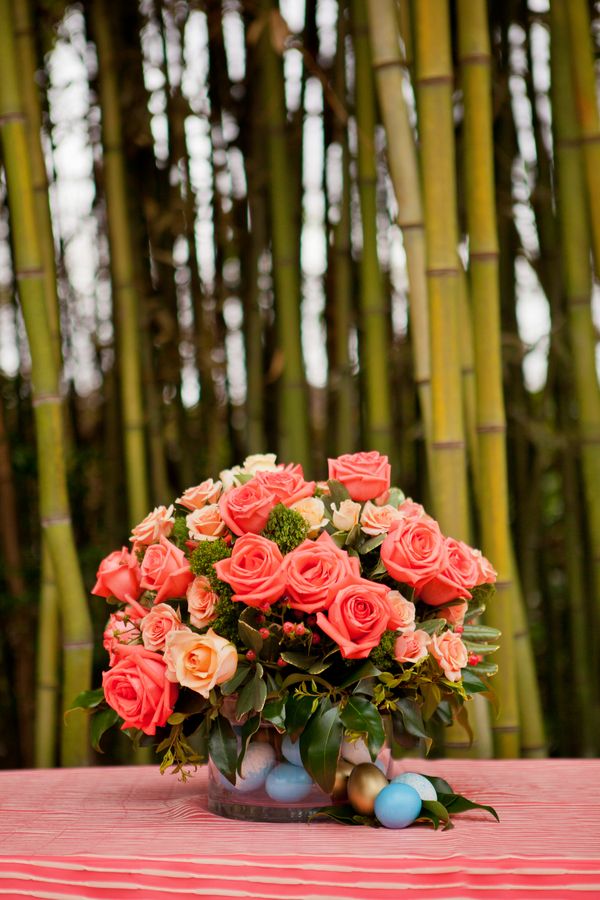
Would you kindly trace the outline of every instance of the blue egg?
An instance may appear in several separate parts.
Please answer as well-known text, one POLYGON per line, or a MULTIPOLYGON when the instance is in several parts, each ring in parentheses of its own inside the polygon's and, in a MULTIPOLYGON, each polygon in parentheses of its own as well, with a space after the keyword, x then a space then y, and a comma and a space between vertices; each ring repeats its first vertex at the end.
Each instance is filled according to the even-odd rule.
POLYGON ((311 791, 313 784, 312 780, 304 768, 287 763, 281 763, 269 772, 265 785, 266 792, 270 798, 278 802, 291 803, 304 799, 311 791))
POLYGON ((282 742, 281 749, 283 755, 288 762, 296 766, 303 766, 300 753, 299 740, 294 743, 290 739, 289 735, 285 735, 282 742))
POLYGON ((396 829, 407 827, 417 818, 421 810, 422 804, 421 798, 415 789, 406 784, 396 783, 390 784, 379 793, 375 800, 374 812, 376 817, 384 827, 396 829))
POLYGON ((437 792, 429 780, 419 773, 407 772, 392 778, 392 783, 401 783, 406 784, 414 788, 417 792, 422 800, 433 801, 437 801, 437 792))

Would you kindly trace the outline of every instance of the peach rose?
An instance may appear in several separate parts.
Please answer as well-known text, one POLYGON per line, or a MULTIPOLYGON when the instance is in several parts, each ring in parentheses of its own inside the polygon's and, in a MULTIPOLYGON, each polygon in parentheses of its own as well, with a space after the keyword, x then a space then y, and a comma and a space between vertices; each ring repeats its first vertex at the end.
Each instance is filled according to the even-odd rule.
POLYGON ((217 594, 213 592, 209 580, 204 576, 197 576, 190 584, 187 590, 187 598, 189 615, 191 624, 198 628, 203 628, 215 619, 215 608, 219 599, 217 594))
POLYGON ((261 536, 249 533, 235 541, 231 557, 222 560, 214 564, 219 579, 230 585, 234 591, 232 599, 250 606, 261 608, 268 606, 280 599, 285 589, 285 576, 282 555, 277 544, 261 536))
POLYGON ((415 502, 410 498, 406 498, 398 507, 398 511, 401 515, 403 517, 407 519, 419 519, 426 516, 425 509, 421 504, 415 502))
POLYGON ((215 482, 211 478, 202 482, 198 485, 187 489, 183 492, 182 496, 176 499, 176 503, 190 510, 196 510, 208 504, 215 504, 220 496, 222 489, 222 485, 220 481, 215 482))
POLYGON ((411 632, 401 634, 396 640, 394 647, 394 656, 399 663, 414 663, 419 661, 428 655, 428 648, 431 642, 431 638, 424 630, 416 630, 411 632))
POLYGON ((226 528, 221 516, 220 509, 218 504, 210 504, 194 510, 186 516, 186 524, 190 534, 191 538, 197 541, 213 541, 218 539, 224 532, 226 528))
POLYGON ((446 538, 447 561, 445 566, 428 581, 419 587, 419 598, 430 605, 437 606, 446 604, 450 600, 460 598, 471 599, 470 589, 476 585, 480 576, 477 560, 469 546, 452 538, 446 538))
POLYGON ((447 565, 447 551, 444 538, 437 523, 427 517, 418 519, 400 519, 394 522, 381 546, 380 556, 389 574, 399 582, 412 586, 418 591, 421 585, 430 580, 447 565))
POLYGON ((91 594, 105 598, 113 596, 121 602, 126 602, 129 597, 137 599, 141 593, 142 589, 140 584, 141 572, 139 564, 135 555, 124 547, 119 551, 114 551, 102 560, 96 574, 96 582, 91 594))
POLYGON ((141 584, 144 589, 158 592, 154 602, 157 604, 167 599, 185 596, 189 584, 194 578, 184 553, 166 538, 161 536, 159 543, 151 545, 147 550, 141 565, 142 579, 141 584))
POLYGON ((238 661, 237 650, 235 646, 209 629, 206 634, 198 635, 189 631, 172 631, 167 635, 165 659, 168 666, 167 677, 207 698, 212 688, 231 679, 236 672, 238 661))
POLYGON ((332 519, 335 528, 339 531, 350 531, 359 521, 361 505, 349 499, 340 502, 339 510, 334 502, 331 506, 333 512, 332 519))
POLYGON ((271 471, 261 471, 256 474, 254 480, 259 483, 276 498, 276 503, 282 503, 288 507, 302 499, 313 495, 315 488, 315 482, 306 482, 301 471, 298 471, 296 467, 280 468, 271 471))
POLYGON ((219 503, 221 515, 227 526, 238 536, 248 533, 260 533, 266 525, 269 514, 277 502, 275 495, 255 477, 245 484, 239 487, 235 487, 221 496, 219 503))
POLYGON ((335 598, 327 610, 327 617, 321 612, 317 612, 317 626, 338 644, 342 657, 352 659, 359 659, 367 657, 372 649, 378 645, 383 633, 388 627, 391 610, 387 598, 390 590, 385 586, 365 579, 359 578, 337 592, 335 598))
POLYGON ((161 506, 155 508, 152 512, 148 514, 144 520, 132 529, 132 535, 130 540, 134 542, 134 548, 139 545, 149 545, 158 541, 161 536, 168 537, 172 531, 174 523, 174 518, 173 514, 174 508, 172 504, 169 507, 161 506))
POLYGON ((139 624, 139 620, 135 620, 123 609, 111 614, 105 627, 103 635, 103 646, 109 654, 109 665, 112 666, 116 661, 115 651, 114 649, 116 644, 130 644, 139 642, 141 635, 139 624))
POLYGON ((301 515, 309 527, 308 536, 315 537, 321 529, 327 525, 328 520, 325 514, 325 507, 323 501, 317 497, 307 497, 294 503, 290 508, 301 515))
POLYGON ((363 502, 367 500, 373 500, 390 487, 391 466, 388 461, 388 457, 381 455, 376 451, 345 454, 335 459, 328 459, 328 467, 329 479, 339 480, 346 488, 352 500, 363 502))
POLYGON ((402 517, 399 511, 389 504, 378 506, 369 501, 364 504, 360 520, 362 531, 372 536, 387 533, 389 530, 393 521, 402 517))
POLYGON ((470 548, 473 555, 474 555, 479 571, 479 578, 476 584, 495 583, 497 578, 497 573, 487 558, 483 556, 480 550, 472 548, 470 548))
POLYGON ((397 590, 391 590, 388 595, 388 599, 391 609, 391 615, 388 627, 389 629, 405 631, 413 631, 415 628, 415 604, 405 598, 397 590))
POLYGON ((466 602, 453 604, 450 606, 436 609, 436 615, 447 620, 450 625, 457 626, 463 625, 466 612, 469 604, 466 602))
POLYGON ((461 669, 467 666, 468 660, 468 652, 460 636, 452 631, 446 631, 440 635, 434 635, 431 640, 430 652, 444 673, 447 680, 455 682, 461 679, 461 669))
POLYGON ((164 650, 166 635, 172 630, 189 630, 181 621, 180 611, 165 603, 159 603, 150 610, 148 614, 141 622, 142 641, 146 649, 156 652, 164 650))
POLYGON ((306 540, 284 557, 285 585, 290 607, 308 613, 326 610, 331 604, 339 590, 360 576, 360 565, 357 559, 339 548, 327 532, 323 532, 316 541, 306 540))
POLYGON ((155 735, 157 727, 165 725, 173 710, 178 694, 178 686, 166 678, 167 669, 163 657, 139 645, 119 645, 114 648, 118 660, 113 667, 103 674, 102 682, 106 701, 124 721, 121 729, 136 728, 149 735, 155 735))

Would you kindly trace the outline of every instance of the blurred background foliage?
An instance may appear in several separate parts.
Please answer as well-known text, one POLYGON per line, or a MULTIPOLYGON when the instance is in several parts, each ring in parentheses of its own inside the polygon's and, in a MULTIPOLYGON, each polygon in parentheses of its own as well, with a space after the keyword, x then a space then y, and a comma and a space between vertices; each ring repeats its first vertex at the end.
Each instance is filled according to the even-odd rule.
MULTIPOLYGON (((499 591, 488 620, 503 629, 498 719, 476 708, 474 745, 450 729, 445 751, 452 755, 596 755, 600 736, 597 655, 592 650, 600 618, 600 307, 593 277, 600 264, 600 133, 595 92, 600 10, 589 0, 223 0, 11 0, 0 0, 0 465, 0 767, 88 763, 86 719, 72 713, 65 728, 59 711, 102 672, 105 604, 88 596, 100 558, 127 541, 130 528, 150 509, 253 452, 276 450, 282 460, 301 462, 308 477, 326 477, 326 456, 367 448, 389 453, 395 484, 432 510, 445 530, 481 546, 500 572, 499 591)), ((130 760, 124 741, 115 737, 103 762, 130 760)))

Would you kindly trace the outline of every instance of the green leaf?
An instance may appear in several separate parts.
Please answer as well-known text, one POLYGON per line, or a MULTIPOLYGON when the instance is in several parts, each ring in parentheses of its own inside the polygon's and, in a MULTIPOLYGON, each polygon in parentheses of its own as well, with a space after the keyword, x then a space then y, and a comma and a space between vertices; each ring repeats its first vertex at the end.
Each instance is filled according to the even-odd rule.
POLYGON ((441 692, 438 686, 431 682, 423 682, 420 688, 424 701, 422 708, 423 721, 429 720, 436 710, 441 700, 441 692))
POLYGON ((387 574, 387 570, 382 560, 380 558, 376 565, 368 574, 368 579, 373 580, 377 579, 379 576, 383 576, 387 574))
POLYGON ((440 801, 434 801, 424 800, 422 803, 422 809, 424 809, 435 814, 439 820, 445 823, 449 822, 450 816, 445 806, 440 801))
POLYGON ((236 737, 231 725, 223 716, 219 715, 213 721, 208 740, 210 757, 219 770, 231 783, 235 785, 235 774, 238 754, 236 737))
POLYGON ((311 657, 301 652, 287 651, 280 654, 282 658, 287 663, 305 671, 309 671, 311 667, 318 662, 320 662, 319 658, 315 656, 311 657))
POLYGON ((245 645, 259 654, 263 646, 263 639, 258 631, 240 618, 238 621, 238 631, 240 638, 245 645))
POLYGON ((327 703, 322 700, 320 708, 316 715, 312 718, 300 737, 300 752, 303 765, 315 781, 326 793, 330 793, 333 787, 343 734, 343 729, 338 706, 326 708, 327 703))
POLYGON ((464 641, 471 640, 489 642, 497 641, 501 636, 501 631, 493 627, 476 624, 478 625, 465 625, 462 635, 464 641))
POLYGON ((463 685, 467 693, 473 694, 482 692, 489 691, 489 687, 477 674, 472 671, 472 667, 463 669, 462 674, 462 679, 463 685))
POLYGON ((285 710, 285 719, 287 732, 292 740, 295 740, 305 727, 312 714, 314 697, 304 696, 298 697, 291 694, 286 701, 285 710))
POLYGON ((397 487, 393 487, 390 489, 389 496, 387 502, 388 505, 392 505, 396 509, 406 498, 406 496, 402 490, 397 487))
POLYGON ((437 776, 433 776, 423 775, 432 785, 435 789, 437 794, 443 793, 452 794, 453 791, 449 783, 442 778, 437 776))
POLYGON ((95 750, 99 752, 103 752, 100 746, 100 739, 106 731, 119 721, 119 716, 116 711, 109 707, 98 712, 92 717, 90 729, 90 736, 92 745, 95 750))
POLYGON ((491 676, 495 675, 498 671, 498 665, 494 663, 486 663, 482 662, 470 667, 469 668, 476 673, 484 675, 491 676))
POLYGON ((361 531, 360 526, 356 523, 350 530, 347 534, 344 546, 349 547, 354 547, 361 536, 361 531))
POLYGON ((332 479, 328 481, 329 495, 332 503, 335 503, 338 508, 341 502, 345 500, 351 499, 348 491, 344 485, 340 482, 332 479))
POLYGON ((168 717, 167 722, 168 724, 173 725, 181 724, 188 717, 187 714, 180 712, 174 712, 168 717))
POLYGON ((309 817, 309 821, 321 818, 331 819, 341 824, 352 826, 359 826, 368 825, 372 827, 380 827, 380 825, 374 816, 364 816, 357 813, 351 805, 347 804, 334 805, 336 806, 323 807, 314 813, 309 817))
POLYGON ((104 699, 104 692, 102 687, 94 690, 84 691, 78 694, 73 701, 67 712, 76 709, 92 709, 98 706, 104 699))
POLYGON ((343 710, 340 714, 340 718, 343 724, 348 730, 367 734, 367 744, 372 760, 375 760, 385 740, 385 733, 380 713, 374 705, 368 700, 359 696, 354 695, 349 698, 343 710))
POLYGON ((500 646, 499 644, 486 644, 473 641, 462 641, 468 651, 479 654, 484 655, 496 652, 500 646))
POLYGON ((431 741, 430 737, 425 728, 421 711, 416 703, 406 698, 402 698, 397 701, 398 709, 401 715, 406 731, 410 734, 431 741))
POLYGON ((357 548, 360 554, 365 554, 370 552, 380 546, 386 538, 387 534, 383 533, 378 535, 373 536, 366 540, 361 544, 357 548))
POLYGON ((419 629, 425 631, 428 635, 432 635, 437 632, 438 632, 447 625, 447 621, 442 618, 433 618, 424 621, 419 624, 419 629))
POLYGON ((463 704, 455 711, 454 718, 461 726, 468 736, 469 742, 469 747, 473 742, 474 737, 472 729, 470 725, 468 713, 466 706, 463 704))
POLYGON ((376 668, 370 660, 367 660, 361 664, 343 680, 338 685, 339 689, 344 689, 364 679, 376 676, 380 674, 380 670, 376 668))
POLYGON ((491 806, 476 803, 461 795, 450 793, 438 793, 438 801, 444 805, 450 815, 452 815, 475 809, 481 809, 489 813, 499 822, 499 817, 495 809, 491 806))
POLYGON ((261 719, 260 715, 249 718, 243 725, 241 732, 241 748, 237 760, 237 772, 241 774, 241 768, 247 749, 250 738, 258 731, 261 723, 261 719))
POLYGON ((262 666, 259 671, 258 667, 253 678, 253 679, 246 683, 239 693, 238 700, 236 706, 236 715, 239 719, 252 710, 261 711, 265 703, 267 695, 267 687, 262 677, 262 666))
POLYGON ((225 696, 235 693, 246 679, 252 670, 250 666, 246 663, 240 663, 235 673, 231 679, 220 686, 221 693, 225 696))
POLYGON ((265 703, 262 713, 262 718, 267 721, 271 722, 279 731, 284 731, 286 726, 285 719, 285 698, 279 697, 265 703))

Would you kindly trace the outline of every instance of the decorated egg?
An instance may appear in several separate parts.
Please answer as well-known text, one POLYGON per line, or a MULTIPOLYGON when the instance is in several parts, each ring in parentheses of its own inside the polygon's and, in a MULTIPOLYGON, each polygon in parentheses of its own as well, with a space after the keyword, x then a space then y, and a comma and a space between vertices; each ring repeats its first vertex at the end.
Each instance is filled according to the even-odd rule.
POLYGON ((293 743, 288 735, 285 735, 282 742, 281 749, 283 755, 288 762, 296 766, 303 766, 300 754, 300 748, 299 741, 293 743))
POLYGON ((377 766, 371 763, 361 763, 353 768, 348 779, 347 790, 349 801, 357 812, 364 815, 369 815, 373 813, 375 800, 378 795, 388 784, 387 778, 377 766))
POLYGON ((401 783, 409 785, 415 789, 423 802, 423 800, 433 801, 437 800, 437 792, 429 780, 419 773, 407 772, 392 778, 392 784, 401 783))
POLYGON ((269 773, 273 768, 276 761, 274 748, 270 744, 260 743, 251 743, 248 747, 242 763, 241 774, 237 774, 235 786, 230 783, 225 777, 221 775, 221 782, 228 789, 247 793, 262 787, 269 773))
POLYGON ((290 803, 297 802, 303 799, 310 793, 313 783, 311 778, 304 768, 288 763, 281 763, 271 770, 266 778, 265 789, 269 797, 278 802, 290 803))
POLYGON ((420 814, 422 803, 420 796, 414 788, 407 784, 395 782, 390 784, 379 793, 374 802, 374 814, 381 824, 388 828, 398 829, 409 826, 420 814))
POLYGON ((341 756, 348 761, 356 765, 363 763, 371 763, 372 761, 368 748, 363 740, 360 739, 354 742, 343 740, 341 747, 341 756))

